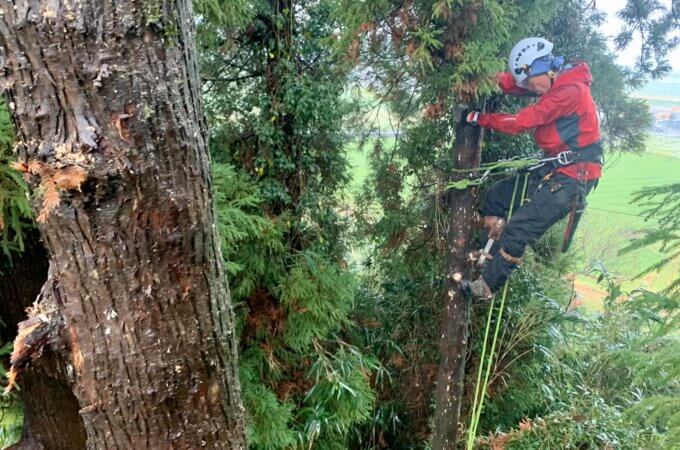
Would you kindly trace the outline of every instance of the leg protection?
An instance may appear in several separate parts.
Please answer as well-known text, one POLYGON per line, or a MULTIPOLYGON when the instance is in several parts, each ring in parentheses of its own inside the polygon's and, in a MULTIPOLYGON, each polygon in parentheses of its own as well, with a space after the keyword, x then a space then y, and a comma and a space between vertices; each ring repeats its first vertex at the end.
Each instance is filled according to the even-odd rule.
POLYGON ((518 208, 502 234, 500 241, 499 257, 494 258, 484 270, 483 277, 493 292, 501 288, 512 272, 519 264, 527 245, 533 244, 544 234, 547 229, 560 219, 567 215, 573 202, 574 197, 577 193, 578 182, 565 176, 558 174, 535 193, 531 201, 518 208))

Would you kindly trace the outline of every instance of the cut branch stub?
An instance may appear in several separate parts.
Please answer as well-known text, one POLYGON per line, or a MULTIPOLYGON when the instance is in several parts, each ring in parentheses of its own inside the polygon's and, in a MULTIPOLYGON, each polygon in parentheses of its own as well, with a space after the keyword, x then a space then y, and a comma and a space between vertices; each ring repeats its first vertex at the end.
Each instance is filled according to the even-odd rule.
POLYGON ((8 377, 8 384, 5 389, 5 393, 9 393, 15 386, 20 372, 28 366, 30 362, 40 357, 45 346, 54 341, 57 335, 57 331, 60 321, 57 311, 56 305, 48 301, 47 303, 37 303, 32 307, 28 308, 29 319, 18 323, 18 333, 15 339, 13 351, 10 358, 10 362, 11 366, 8 377))

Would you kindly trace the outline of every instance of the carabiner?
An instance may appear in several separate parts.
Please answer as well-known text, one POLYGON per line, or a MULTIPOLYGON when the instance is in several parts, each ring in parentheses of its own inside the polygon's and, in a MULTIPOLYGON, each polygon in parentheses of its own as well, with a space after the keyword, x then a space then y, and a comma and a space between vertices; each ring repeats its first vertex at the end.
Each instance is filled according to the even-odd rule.
POLYGON ((559 165, 565 166, 570 164, 574 162, 574 160, 569 158, 571 158, 573 154, 573 152, 571 151, 562 151, 564 152, 560 152, 557 156, 557 161, 559 165))

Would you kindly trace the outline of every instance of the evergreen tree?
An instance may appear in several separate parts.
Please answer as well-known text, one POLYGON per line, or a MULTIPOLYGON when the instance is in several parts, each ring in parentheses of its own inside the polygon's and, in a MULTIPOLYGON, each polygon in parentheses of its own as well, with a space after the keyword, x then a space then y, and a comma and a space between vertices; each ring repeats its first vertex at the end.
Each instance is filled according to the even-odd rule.
MULTIPOLYGON (((570 60, 584 60, 590 64, 595 77, 594 95, 602 104, 604 136, 609 150, 641 151, 649 117, 645 104, 629 96, 635 81, 614 62, 615 58, 607 49, 605 40, 596 29, 602 17, 589 8, 588 2, 497 3, 438 2, 344 2, 350 30, 345 37, 350 59, 360 54, 362 85, 378 95, 373 108, 387 107, 395 140, 384 139, 375 144, 371 155, 372 172, 360 201, 360 231, 375 250, 367 257, 365 314, 374 314, 381 326, 369 330, 370 338, 394 374, 394 383, 387 387, 375 415, 374 441, 386 440, 394 448, 408 448, 429 439, 432 391, 436 374, 438 327, 442 306, 441 294, 447 229, 452 222, 446 211, 451 205, 443 194, 458 155, 450 150, 454 139, 454 106, 464 104, 503 110, 523 107, 528 101, 496 97, 493 75, 504 68, 507 53, 517 40, 528 35, 543 35, 556 42, 556 49, 570 60), (398 418, 404 424, 399 430, 392 426, 398 418)), ((511 138, 492 133, 486 137, 482 158, 487 161, 535 153, 536 149, 529 137, 511 138)), ((507 319, 511 330, 522 315, 522 300, 527 301, 527 290, 513 286, 509 301, 518 310, 507 319)), ((486 313, 484 307, 473 311, 471 373, 475 370, 480 315, 486 313)), ((510 347, 509 360, 520 361, 532 353, 530 341, 522 349, 501 341, 499 352, 510 347)), ((536 295, 545 298, 545 290, 566 299, 567 293, 558 287, 537 290, 536 295)), ((563 274, 562 262, 554 260, 555 272, 563 274)), ((555 273, 542 282, 554 283, 555 273)), ((376 128, 369 122, 368 133, 376 128)))
POLYGON ((654 78, 661 78, 672 70, 667 54, 680 43, 680 39, 676 32, 680 27, 680 7, 676 0, 672 0, 671 8, 666 7, 658 0, 627 0, 624 6, 617 14, 619 18, 623 20, 624 26, 615 39, 618 50, 622 51, 630 46, 636 36, 640 43, 635 66, 635 74, 641 81, 650 76, 654 78))
POLYGON ((216 162, 218 208, 232 286, 240 323, 240 370, 249 422, 248 431, 250 446, 257 449, 311 448, 348 449, 352 428, 368 418, 374 401, 371 378, 377 364, 348 341, 356 287, 355 277, 347 270, 345 241, 348 217, 341 209, 341 199, 348 180, 344 146, 343 121, 350 108, 343 96, 347 73, 343 57, 332 50, 338 23, 333 17, 333 2, 273 0, 248 2, 241 23, 225 23, 219 19, 230 2, 203 2, 200 9, 202 16, 200 35, 206 103, 212 132, 212 153, 216 162))
MULTIPOLYGON (((475 211, 473 197, 461 199, 446 193, 450 175, 459 160, 471 157, 458 152, 477 139, 472 135, 455 131, 455 107, 465 104, 483 106, 484 98, 496 92, 495 74, 505 68, 505 54, 517 39, 550 17, 555 3, 545 1, 535 8, 521 3, 421 1, 409 2, 348 2, 344 8, 350 28, 345 39, 350 50, 361 51, 362 68, 369 78, 363 82, 375 91, 382 101, 389 103, 396 140, 395 145, 377 143, 372 154, 373 171, 361 204, 366 206, 365 217, 369 241, 377 250, 370 255, 371 268, 376 272, 366 281, 381 301, 375 311, 381 324, 374 338, 377 342, 395 341, 402 347, 403 355, 396 353, 393 346, 386 347, 385 361, 393 361, 396 382, 384 397, 396 399, 379 406, 386 408, 375 417, 401 416, 407 431, 383 430, 382 439, 389 435, 391 445, 401 448, 413 446, 428 439, 431 396, 437 369, 437 347, 443 298, 451 289, 444 289, 445 259, 454 247, 468 248, 471 238, 459 245, 448 233, 457 217, 451 211, 475 211), (379 204, 380 212, 376 215, 372 209, 379 204)), ((447 433, 457 427, 456 410, 460 408, 460 394, 455 394, 448 412, 447 433)), ((464 362, 465 332, 456 336, 458 349, 452 356, 464 362)), ((453 319, 464 324, 468 316, 464 313, 453 319)), ((454 344, 445 334, 443 350, 454 344)), ((466 232, 470 232, 471 224, 467 217, 466 232)), ((445 392, 450 390, 440 382, 445 392)))
POLYGON ((7 390, 21 385, 25 425, 20 448, 47 448, 244 447, 245 421, 238 378, 235 325, 215 228, 206 126, 201 104, 191 1, 157 1, 146 5, 122 0, 42 3, 30 0, 8 7, 3 4, 0 46, 3 85, 16 133, 15 158, 33 194, 32 205, 41 212, 36 219, 49 256, 49 274, 33 307, 29 309, 16 335, 7 390))
POLYGON ((4 102, 0 106, 0 249, 4 255, 0 258, 10 258, 10 251, 23 251, 23 228, 30 225, 30 218, 32 214, 27 197, 27 187, 21 174, 12 168, 13 159, 11 155, 11 151, 14 141, 12 126, 7 108, 4 102))
MULTIPOLYGON (((680 182, 656 187, 650 187, 639 190, 633 198, 632 202, 640 205, 642 211, 640 215, 653 223, 654 227, 643 230, 640 236, 635 239, 620 251, 620 253, 628 253, 643 247, 653 246, 658 248, 664 255, 655 263, 645 268, 636 278, 639 278, 649 273, 660 270, 668 264, 677 264, 680 257, 680 182)), ((664 294, 680 296, 680 275, 664 289, 664 294)))

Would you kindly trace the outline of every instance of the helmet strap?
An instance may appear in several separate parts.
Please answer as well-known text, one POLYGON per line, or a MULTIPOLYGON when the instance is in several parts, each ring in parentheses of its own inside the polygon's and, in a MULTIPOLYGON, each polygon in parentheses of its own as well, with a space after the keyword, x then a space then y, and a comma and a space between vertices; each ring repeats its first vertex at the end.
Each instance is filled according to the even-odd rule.
POLYGON ((551 89, 556 79, 556 72, 553 70, 551 70, 546 73, 547 74, 549 78, 551 83, 551 89))

